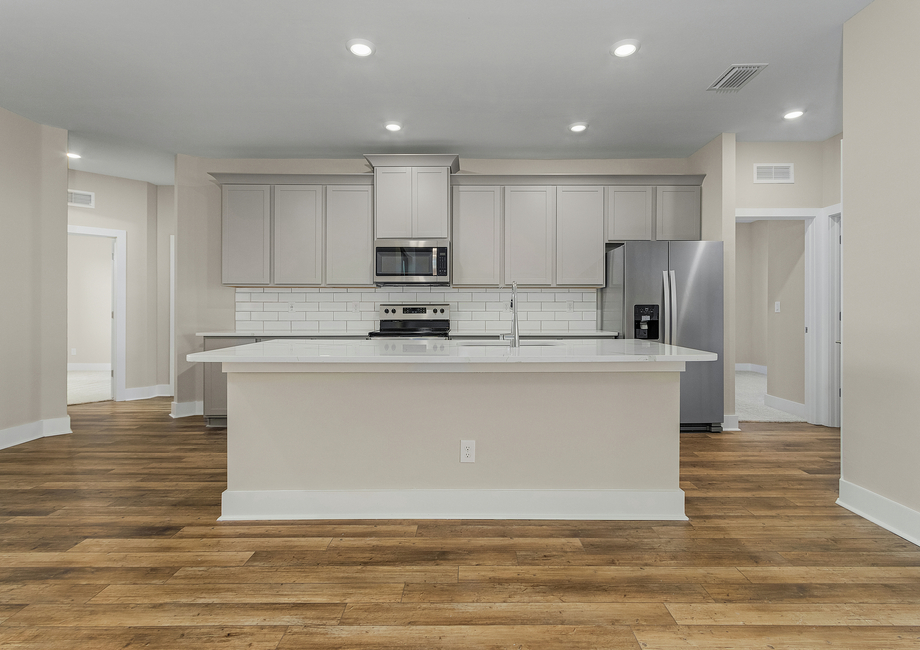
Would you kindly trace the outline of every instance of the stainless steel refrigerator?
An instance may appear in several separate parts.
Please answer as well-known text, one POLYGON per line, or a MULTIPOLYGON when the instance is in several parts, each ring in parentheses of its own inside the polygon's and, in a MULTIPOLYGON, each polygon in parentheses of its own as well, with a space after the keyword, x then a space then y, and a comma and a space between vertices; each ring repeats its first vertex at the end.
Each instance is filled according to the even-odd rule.
POLYGON ((681 431, 720 431, 724 414, 723 331, 724 327, 723 274, 723 243, 706 241, 636 241, 617 246, 606 252, 606 285, 598 294, 599 326, 602 330, 621 332, 621 338, 643 339, 718 353, 719 358, 716 362, 688 362, 681 376, 681 431))

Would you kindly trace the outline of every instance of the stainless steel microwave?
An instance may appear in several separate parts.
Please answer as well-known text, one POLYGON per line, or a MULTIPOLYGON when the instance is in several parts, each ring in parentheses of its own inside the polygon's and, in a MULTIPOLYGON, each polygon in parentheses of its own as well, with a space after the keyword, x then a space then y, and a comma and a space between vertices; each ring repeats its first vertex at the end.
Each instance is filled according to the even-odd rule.
POLYGON ((445 239, 418 240, 378 239, 375 243, 374 282, 379 285, 415 285, 419 284, 440 285, 449 285, 450 278, 449 242, 445 239))

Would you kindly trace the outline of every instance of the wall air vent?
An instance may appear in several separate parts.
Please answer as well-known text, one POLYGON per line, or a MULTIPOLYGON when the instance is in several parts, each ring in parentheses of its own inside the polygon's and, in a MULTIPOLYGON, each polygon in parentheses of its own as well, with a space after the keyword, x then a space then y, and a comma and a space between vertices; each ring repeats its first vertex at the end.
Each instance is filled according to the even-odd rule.
POLYGON ((68 206, 88 208, 95 208, 94 192, 75 190, 68 189, 68 206))
POLYGON ((776 163, 768 164, 758 163, 754 165, 754 183, 785 183, 789 184, 794 183, 794 165, 791 163, 776 163))
POLYGON ((734 64, 723 73, 706 91, 729 92, 737 92, 765 68, 769 64, 734 64))

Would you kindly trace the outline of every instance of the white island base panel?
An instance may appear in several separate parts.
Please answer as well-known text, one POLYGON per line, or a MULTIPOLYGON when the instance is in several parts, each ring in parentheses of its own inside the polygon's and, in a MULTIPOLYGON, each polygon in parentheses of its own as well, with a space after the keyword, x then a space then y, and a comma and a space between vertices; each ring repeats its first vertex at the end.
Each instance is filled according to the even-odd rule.
POLYGON ((316 364, 278 364, 270 370, 262 364, 228 363, 228 488, 223 494, 221 520, 320 519, 516 519, 685 520, 683 491, 679 487, 679 373, 684 363, 639 363, 602 364, 563 372, 563 365, 509 369, 487 364, 470 371, 438 371, 409 364, 354 368, 316 364), (475 463, 460 463, 460 440, 475 440, 475 463))

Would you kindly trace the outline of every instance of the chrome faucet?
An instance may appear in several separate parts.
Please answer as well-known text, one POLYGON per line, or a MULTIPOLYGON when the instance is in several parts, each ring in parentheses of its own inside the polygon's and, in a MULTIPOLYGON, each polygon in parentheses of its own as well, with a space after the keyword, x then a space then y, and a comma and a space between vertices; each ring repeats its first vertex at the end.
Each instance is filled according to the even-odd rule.
POLYGON ((512 296, 511 301, 512 315, 513 317, 510 347, 519 347, 520 343, 519 327, 518 322, 518 305, 516 295, 517 285, 516 281, 512 281, 512 296))

